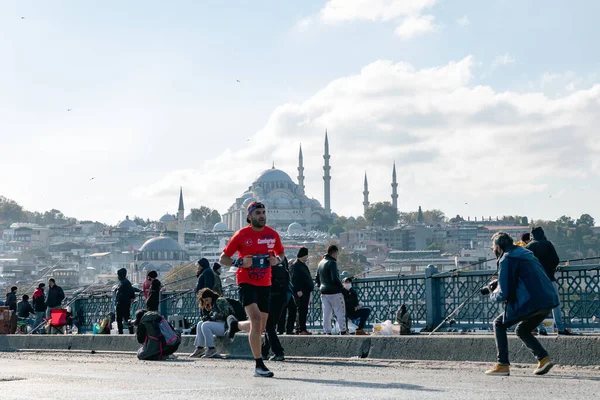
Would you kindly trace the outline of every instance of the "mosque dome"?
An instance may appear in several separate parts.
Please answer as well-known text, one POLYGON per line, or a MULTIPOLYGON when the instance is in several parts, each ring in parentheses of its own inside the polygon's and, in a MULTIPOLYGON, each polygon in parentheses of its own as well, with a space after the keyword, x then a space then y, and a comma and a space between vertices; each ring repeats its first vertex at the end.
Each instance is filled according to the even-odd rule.
POLYGON ((244 200, 243 205, 242 203, 243 208, 247 208, 249 204, 257 200, 253 199, 255 198, 249 197, 244 200))
POLYGON ((300 208, 301 206, 301 202, 298 198, 294 198, 292 201, 292 204, 294 208, 300 208))
POLYGON ((293 183, 293 182, 289 175, 283 171, 278 169, 273 168, 264 171, 260 174, 256 180, 256 182, 260 183, 267 182, 288 182, 293 183))
POLYGON ((176 221, 176 217, 173 215, 167 213, 160 218, 160 222, 167 222, 176 221))
POLYGON ((226 224, 222 222, 217 222, 213 227, 213 232, 223 231, 227 231, 228 230, 228 226, 226 224))
POLYGON ((179 243, 173 239, 169 237, 159 236, 161 237, 155 237, 148 240, 141 246, 140 251, 183 251, 183 250, 179 243))
POLYGON ((298 223, 296 222, 292 222, 288 227, 287 232, 289 235, 300 234, 304 232, 304 230, 302 226, 298 223))
POLYGON ((130 220, 128 216, 126 216, 126 219, 118 223, 118 228, 123 229, 137 229, 137 225, 134 221, 130 220))

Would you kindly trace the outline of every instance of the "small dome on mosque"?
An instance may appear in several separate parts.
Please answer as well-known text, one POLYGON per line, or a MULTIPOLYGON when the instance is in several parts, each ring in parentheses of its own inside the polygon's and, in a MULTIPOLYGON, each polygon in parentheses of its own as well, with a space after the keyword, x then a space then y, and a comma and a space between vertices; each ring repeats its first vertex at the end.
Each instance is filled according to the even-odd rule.
POLYGON ((213 232, 223 231, 227 231, 228 230, 228 226, 226 224, 222 222, 217 222, 213 227, 213 232))

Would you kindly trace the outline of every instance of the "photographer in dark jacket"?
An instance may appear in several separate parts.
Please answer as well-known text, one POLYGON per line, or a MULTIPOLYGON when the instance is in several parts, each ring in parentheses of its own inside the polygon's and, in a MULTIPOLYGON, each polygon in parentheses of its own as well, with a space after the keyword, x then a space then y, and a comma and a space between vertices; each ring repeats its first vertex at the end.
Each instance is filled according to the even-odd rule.
POLYGON ((311 294, 314 289, 314 282, 307 264, 308 260, 308 249, 302 246, 297 253, 297 258, 291 265, 291 277, 294 294, 294 301, 296 302, 298 314, 298 329, 297 333, 300 335, 312 335, 307 330, 306 322, 310 303, 311 294))
POLYGON ((274 356, 269 359, 272 361, 284 361, 284 350, 277 335, 276 327, 284 308, 287 304, 287 293, 290 283, 290 278, 288 270, 288 260, 284 256, 282 262, 272 267, 270 310, 262 343, 261 351, 263 358, 267 358, 270 350, 272 349, 274 356))
POLYGON ((60 286, 56 285, 54 278, 49 278, 48 288, 49 286, 46 302, 47 309, 46 312, 46 318, 50 318, 50 311, 54 309, 60 309, 63 301, 65 297, 63 289, 60 286))
POLYGON ((331 334, 332 327, 331 324, 332 314, 334 314, 339 325, 341 335, 346 334, 346 322, 344 298, 337 263, 338 247, 335 245, 329 245, 327 253, 320 262, 318 266, 315 279, 316 283, 320 287, 323 313, 323 326, 325 334, 331 334))
POLYGON ((120 268, 117 272, 119 283, 118 287, 116 289, 116 320, 119 334, 123 334, 123 319, 125 319, 128 326, 129 334, 134 334, 132 324, 129 324, 131 303, 135 300, 135 292, 140 290, 133 287, 130 281, 126 278, 127 270, 124 268, 120 268))
MULTIPOLYGON (((527 244, 526 249, 530 250, 540 262, 544 269, 548 277, 551 281, 558 295, 558 289, 559 287, 555 277, 555 272, 559 262, 559 258, 555 249, 552 243, 548 241, 542 228, 540 227, 536 227, 532 229, 531 234, 534 239, 527 244)), ((565 329, 562 318, 562 311, 559 303, 552 311, 555 323, 559 334, 568 335, 571 333, 565 329)), ((548 335, 542 324, 539 325, 538 330, 540 335, 548 335)))
POLYGON ((531 332, 558 303, 558 296, 551 282, 537 258, 528 250, 514 244, 512 238, 504 232, 498 232, 492 238, 494 252, 499 261, 499 269, 497 285, 488 285, 491 300, 504 303, 504 312, 494 320, 494 329, 497 351, 497 364, 485 373, 489 375, 509 376, 509 366, 507 329, 516 324, 515 333, 533 353, 538 361, 538 365, 534 372, 537 376, 546 374, 553 366, 550 356, 531 332))

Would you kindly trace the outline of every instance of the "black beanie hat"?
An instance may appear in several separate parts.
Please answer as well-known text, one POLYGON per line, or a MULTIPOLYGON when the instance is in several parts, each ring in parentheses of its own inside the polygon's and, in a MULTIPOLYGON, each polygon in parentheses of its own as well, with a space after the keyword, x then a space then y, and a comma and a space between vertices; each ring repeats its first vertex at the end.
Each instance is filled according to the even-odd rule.
POLYGON ((147 277, 155 279, 159 276, 158 275, 156 271, 153 270, 148 272, 147 277))
POLYGON ((308 249, 305 247, 301 247, 298 252, 297 254, 297 258, 300 258, 308 255, 308 249))
POLYGON ((221 265, 219 263, 215 262, 213 265, 213 270, 216 271, 220 270, 221 269, 221 265))

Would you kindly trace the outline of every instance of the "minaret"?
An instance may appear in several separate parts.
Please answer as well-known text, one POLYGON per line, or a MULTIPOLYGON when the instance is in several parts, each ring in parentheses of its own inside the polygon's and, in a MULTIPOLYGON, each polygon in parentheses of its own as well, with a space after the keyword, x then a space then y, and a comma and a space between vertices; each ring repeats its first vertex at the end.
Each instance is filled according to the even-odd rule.
POLYGON ((364 209, 364 214, 366 214, 369 207, 369 203, 368 194, 369 196, 368 186, 367 175, 365 171, 364 185, 364 189, 363 193, 364 199, 363 203, 364 209))
POLYGON ((398 201, 397 186, 398 188, 397 180, 395 163, 394 161, 393 167, 392 182, 391 187, 392 185, 392 194, 391 196, 392 200, 392 204, 395 210, 398 211, 398 201))
POLYGON ((303 157, 301 144, 300 143, 299 156, 299 160, 298 173, 299 171, 298 180, 298 184, 302 195, 305 193, 304 178, 304 177, 303 157))
POLYGON ((183 199, 182 188, 180 188, 180 194, 178 212, 178 220, 177 218, 178 224, 177 228, 178 230, 178 242, 183 248, 185 244, 185 237, 184 214, 184 206, 183 199))
POLYGON ((323 157, 324 159, 324 177, 323 175, 324 183, 324 207, 327 214, 331 214, 330 195, 330 181, 331 181, 329 159, 330 161, 328 137, 326 129, 325 144, 325 152, 323 157))

